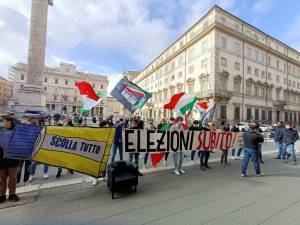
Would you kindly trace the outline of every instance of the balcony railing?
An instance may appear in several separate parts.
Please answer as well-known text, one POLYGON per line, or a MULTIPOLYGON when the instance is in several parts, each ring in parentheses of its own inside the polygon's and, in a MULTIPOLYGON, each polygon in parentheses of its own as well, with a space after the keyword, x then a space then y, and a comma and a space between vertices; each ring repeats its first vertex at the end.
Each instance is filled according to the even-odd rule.
POLYGON ((284 100, 273 100, 273 104, 274 106, 283 107, 287 105, 287 102, 284 100))
POLYGON ((233 94, 233 92, 228 90, 218 89, 216 89, 215 92, 215 96, 218 97, 228 98, 232 98, 233 94))

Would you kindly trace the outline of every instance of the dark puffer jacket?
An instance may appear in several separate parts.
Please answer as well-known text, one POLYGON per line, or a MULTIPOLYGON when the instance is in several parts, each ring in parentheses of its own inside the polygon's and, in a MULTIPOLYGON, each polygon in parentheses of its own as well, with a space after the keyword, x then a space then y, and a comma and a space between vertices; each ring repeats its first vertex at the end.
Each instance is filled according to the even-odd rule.
POLYGON ((299 139, 298 132, 292 128, 288 129, 284 129, 283 132, 283 137, 282 142, 287 145, 292 144, 293 144, 299 139))

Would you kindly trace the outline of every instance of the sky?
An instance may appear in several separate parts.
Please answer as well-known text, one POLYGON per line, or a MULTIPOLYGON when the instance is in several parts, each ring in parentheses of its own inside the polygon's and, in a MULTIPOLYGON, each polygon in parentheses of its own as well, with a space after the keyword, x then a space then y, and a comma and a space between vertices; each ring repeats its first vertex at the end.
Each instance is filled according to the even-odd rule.
MULTIPOLYGON (((54 6, 49 7, 46 54, 45 66, 56 67, 60 61, 76 63, 78 70, 109 76, 109 92, 121 77, 122 72, 129 70, 141 70, 207 12, 213 5, 218 5, 226 10, 299 51, 300 48, 300 0, 294 0, 158 0, 53 0, 54 6)), ((26 63, 27 59, 31 0, 0 0, 0 76, 7 77, 9 66, 19 62, 26 63)))

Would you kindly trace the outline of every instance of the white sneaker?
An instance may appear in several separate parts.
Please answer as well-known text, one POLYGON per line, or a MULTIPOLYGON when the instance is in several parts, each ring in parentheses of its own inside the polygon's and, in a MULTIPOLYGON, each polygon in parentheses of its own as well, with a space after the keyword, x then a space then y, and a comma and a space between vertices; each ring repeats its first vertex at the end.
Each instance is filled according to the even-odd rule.
POLYGON ((182 168, 179 172, 182 174, 185 174, 186 173, 182 168))
POLYGON ((163 165, 165 168, 168 164, 166 160, 165 161, 164 159, 163 165))
POLYGON ((143 170, 143 172, 147 170, 146 165, 143 165, 142 172, 143 170))
POLYGON ((44 173, 44 179, 48 179, 49 178, 49 174, 48 173, 44 173))
POLYGON ((235 160, 235 157, 233 156, 230 158, 233 160, 235 160))
POLYGON ((30 174, 29 179, 29 180, 27 181, 32 182, 33 178, 32 174, 31 176, 30 174))
POLYGON ((95 178, 93 178, 93 180, 92 185, 95 186, 98 184, 98 180, 95 178))
POLYGON ((196 163, 194 162, 196 161, 192 160, 189 162, 194 165, 196 163))
POLYGON ((180 172, 176 169, 175 168, 174 172, 176 175, 180 175, 180 172))

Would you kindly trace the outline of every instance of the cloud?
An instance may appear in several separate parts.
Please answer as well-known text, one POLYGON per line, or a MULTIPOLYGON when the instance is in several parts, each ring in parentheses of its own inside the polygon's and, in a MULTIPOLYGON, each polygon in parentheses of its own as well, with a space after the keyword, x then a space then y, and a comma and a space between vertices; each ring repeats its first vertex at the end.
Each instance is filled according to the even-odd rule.
POLYGON ((251 12, 254 13, 259 14, 263 14, 269 12, 273 6, 273 4, 271 0, 258 0, 258 2, 257 0, 251 9, 251 12))
MULTIPOLYGON (((236 4, 236 0, 210 0, 204 1, 194 0, 190 0, 188 5, 186 0, 125 0, 103 0, 99 1, 89 0, 54 0, 54 7, 49 7, 46 58, 46 66, 57 66, 58 60, 62 59, 73 62, 86 61, 86 59, 82 58, 75 60, 72 56, 72 51, 77 48, 83 45, 98 52, 119 52, 122 57, 126 57, 131 61, 136 62, 136 67, 131 69, 136 69, 144 67, 146 65, 182 33, 203 16, 214 4, 218 4, 226 9, 232 8, 236 4)), ((26 62, 29 28, 30 5, 31 1, 17 0, 0 0, 0 21, 3 21, 0 25, 1 40, 0 45, 1 58, 6 55, 6 58, 1 63, 0 72, 5 73, 9 65, 19 62, 26 62)), ((90 65, 88 69, 95 67, 97 65, 90 65)), ((86 70, 83 64, 79 67, 86 70)), ((118 74, 118 72, 114 72, 111 74, 118 74)))

